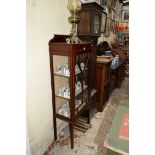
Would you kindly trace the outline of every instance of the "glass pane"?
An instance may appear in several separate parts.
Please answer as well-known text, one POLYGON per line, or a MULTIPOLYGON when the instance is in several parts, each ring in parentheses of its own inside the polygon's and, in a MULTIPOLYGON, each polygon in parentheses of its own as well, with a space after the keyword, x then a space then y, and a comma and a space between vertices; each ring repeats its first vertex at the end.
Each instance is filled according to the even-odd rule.
POLYGON ((88 65, 89 57, 89 53, 81 53, 83 54, 78 54, 76 57, 76 62, 75 71, 76 71, 78 67, 78 71, 79 69, 81 73, 82 72, 86 70, 88 70, 88 65))
POLYGON ((70 76, 69 65, 68 57, 66 56, 62 56, 54 55, 53 58, 53 63, 54 65, 53 66, 54 74, 61 75, 61 76, 65 76, 69 77, 70 76))
POLYGON ((78 67, 79 72, 80 70, 79 74, 76 74, 75 79, 75 92, 76 96, 80 93, 85 89, 88 87, 88 69, 89 53, 82 53, 84 54, 80 54, 76 56, 76 65, 75 69, 76 68, 75 70, 77 70, 78 67))
POLYGON ((54 55, 53 58, 53 66, 54 78, 55 96, 55 109, 57 114, 62 115, 66 117, 70 117, 70 108, 69 104, 70 96, 70 84, 69 86, 70 80, 70 75, 69 64, 69 60, 67 56, 62 56, 54 55))
POLYGON ((76 69, 77 67, 80 71, 79 74, 76 74, 75 79, 75 107, 76 111, 75 112, 76 115, 79 111, 81 111, 84 106, 85 106, 87 102, 86 99, 88 99, 88 69, 89 65, 88 67, 89 61, 89 53, 81 53, 76 56, 76 69))
POLYGON ((69 100, 67 100, 63 98, 56 97, 55 100, 56 104, 55 102, 56 108, 56 113, 63 116, 70 118, 70 111, 69 100))
POLYGON ((75 114, 76 114, 81 111, 84 106, 88 103, 88 89, 85 89, 81 94, 77 96, 75 101, 76 109, 75 114))
POLYGON ((99 22, 100 24, 99 20, 99 17, 100 16, 96 15, 94 17, 94 33, 99 33, 99 22))

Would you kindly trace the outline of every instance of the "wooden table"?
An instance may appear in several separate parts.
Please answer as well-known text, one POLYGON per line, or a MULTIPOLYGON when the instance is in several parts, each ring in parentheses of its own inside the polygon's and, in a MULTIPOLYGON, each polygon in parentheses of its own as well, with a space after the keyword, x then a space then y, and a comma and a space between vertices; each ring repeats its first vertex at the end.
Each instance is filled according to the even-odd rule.
POLYGON ((106 102, 109 98, 110 81, 110 74, 111 66, 110 68, 112 59, 110 56, 109 59, 105 57, 101 57, 103 56, 97 58, 96 77, 97 91, 97 100, 96 107, 98 111, 102 112, 102 111, 106 104, 106 102))

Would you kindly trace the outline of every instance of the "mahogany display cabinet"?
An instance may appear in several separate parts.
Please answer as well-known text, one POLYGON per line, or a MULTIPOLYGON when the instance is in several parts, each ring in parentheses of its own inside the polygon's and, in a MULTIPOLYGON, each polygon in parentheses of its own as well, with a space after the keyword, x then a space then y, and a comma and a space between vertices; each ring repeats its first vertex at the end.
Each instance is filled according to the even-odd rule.
MULTIPOLYGON (((62 38, 56 35, 55 36, 49 43, 50 68, 51 72, 51 77, 52 97, 53 113, 54 135, 54 139, 57 140, 57 126, 56 119, 59 119, 69 123, 70 136, 71 140, 71 148, 75 147, 74 146, 74 126, 80 115, 85 109, 89 109, 90 103, 90 96, 91 98, 90 89, 90 59, 92 51, 92 45, 88 43, 72 44, 65 43, 65 37, 62 38)), ((88 119, 89 121, 89 117, 88 115, 88 119)))

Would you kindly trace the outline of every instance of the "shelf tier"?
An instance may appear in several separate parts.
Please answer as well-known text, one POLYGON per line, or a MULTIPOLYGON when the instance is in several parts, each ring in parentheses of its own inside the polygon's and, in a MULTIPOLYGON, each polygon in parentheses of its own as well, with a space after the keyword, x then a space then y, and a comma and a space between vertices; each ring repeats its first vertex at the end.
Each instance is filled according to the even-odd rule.
POLYGON ((97 92, 97 90, 96 89, 92 89, 91 92, 91 97, 93 97, 97 92))
POLYGON ((68 78, 71 76, 59 73, 54 73, 55 76, 67 77, 68 78))
POLYGON ((66 97, 57 95, 54 96, 65 99, 70 100, 70 96, 66 97))
POLYGON ((77 107, 75 112, 76 116, 79 111, 80 113, 80 111, 86 104, 86 102, 82 104, 77 107))
POLYGON ((80 94, 89 87, 86 85, 84 85, 83 88, 83 90, 75 91, 75 97, 76 97, 80 94))
MULTIPOLYGON (((75 97, 76 97, 83 92, 83 91, 87 89, 88 87, 86 84, 83 89, 84 90, 76 91, 75 93, 75 97)), ((56 94, 55 96, 58 97, 65 99, 70 100, 70 96, 60 96, 56 94)))
MULTIPOLYGON (((57 72, 53 74, 56 76, 60 76, 69 78, 70 76, 71 75, 66 75, 61 73, 57 73, 57 72)), ((88 68, 84 69, 81 73, 81 71, 76 72, 75 75, 78 75, 88 70, 88 68)))
MULTIPOLYGON (((75 115, 77 115, 82 109, 86 104, 86 102, 83 103, 79 105, 75 108, 75 115)), ((68 116, 66 116, 57 112, 56 113, 56 114, 62 116, 66 118, 70 118, 69 115, 70 117, 70 113, 69 111, 68 116)))

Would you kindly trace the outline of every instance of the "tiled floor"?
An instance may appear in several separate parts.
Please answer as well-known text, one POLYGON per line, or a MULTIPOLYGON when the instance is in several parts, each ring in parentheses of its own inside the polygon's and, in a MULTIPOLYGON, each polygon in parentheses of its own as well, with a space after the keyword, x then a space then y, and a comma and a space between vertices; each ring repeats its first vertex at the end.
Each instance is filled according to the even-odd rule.
POLYGON ((112 119, 115 113, 118 103, 124 98, 129 98, 129 89, 129 82, 128 78, 125 78, 120 89, 115 89, 112 93, 110 97, 109 101, 103 112, 97 112, 94 116, 91 121, 91 128, 85 133, 80 132, 76 130, 75 131, 74 145, 74 149, 70 149, 70 142, 68 125, 66 125, 66 126, 60 134, 59 132, 59 137, 57 142, 52 144, 50 148, 51 151, 46 154, 53 155, 106 155, 106 148, 103 147, 104 140, 106 136, 109 131, 111 125, 112 119))

